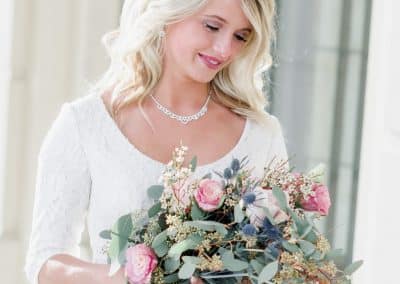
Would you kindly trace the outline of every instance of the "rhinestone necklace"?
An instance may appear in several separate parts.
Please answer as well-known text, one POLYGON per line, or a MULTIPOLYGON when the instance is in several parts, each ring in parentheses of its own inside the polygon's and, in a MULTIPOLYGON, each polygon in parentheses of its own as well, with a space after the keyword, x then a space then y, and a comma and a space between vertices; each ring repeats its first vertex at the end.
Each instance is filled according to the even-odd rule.
POLYGON ((197 120, 201 117, 205 115, 208 109, 207 106, 210 98, 211 92, 211 87, 209 90, 207 99, 203 106, 201 107, 200 111, 195 114, 186 116, 180 115, 177 114, 171 111, 167 108, 162 105, 156 100, 152 94, 150 94, 151 97, 156 104, 158 109, 163 113, 169 117, 173 119, 175 119, 179 121, 183 124, 187 124, 189 122, 193 120, 197 120))

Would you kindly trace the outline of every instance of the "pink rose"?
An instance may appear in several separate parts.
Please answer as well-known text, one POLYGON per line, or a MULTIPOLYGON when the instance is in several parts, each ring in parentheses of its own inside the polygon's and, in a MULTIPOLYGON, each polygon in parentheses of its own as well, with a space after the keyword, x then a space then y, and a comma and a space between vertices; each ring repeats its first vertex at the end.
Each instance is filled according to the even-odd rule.
POLYGON ((301 203, 302 207, 307 211, 314 211, 318 212, 322 215, 327 215, 331 204, 328 188, 324 185, 316 183, 312 185, 312 190, 314 191, 314 195, 309 197, 307 200, 302 200, 301 203))
POLYGON ((150 283, 151 279, 152 271, 156 268, 157 264, 157 258, 155 254, 152 249, 143 244, 138 244, 134 246, 127 249, 126 254, 127 262, 125 266, 125 274, 131 284, 145 284, 150 283))
POLYGON ((190 198, 192 194, 190 188, 190 186, 194 183, 195 179, 191 176, 188 177, 177 182, 172 185, 172 189, 174 193, 174 195, 178 200, 181 205, 185 208, 189 206, 191 201, 190 198))
POLYGON ((201 180, 197 189, 194 196, 197 203, 202 210, 209 212, 213 211, 217 209, 221 206, 224 196, 224 191, 220 182, 214 180, 208 179, 201 180))

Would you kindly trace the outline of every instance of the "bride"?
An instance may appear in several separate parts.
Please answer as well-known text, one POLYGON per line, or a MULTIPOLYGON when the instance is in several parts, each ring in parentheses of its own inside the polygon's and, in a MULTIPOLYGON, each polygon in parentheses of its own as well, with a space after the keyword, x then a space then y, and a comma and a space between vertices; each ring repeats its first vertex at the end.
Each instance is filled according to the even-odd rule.
MULTIPOLYGON (((200 177, 211 171, 224 169, 233 157, 248 157, 256 175, 261 175, 264 168, 269 162, 288 158, 279 120, 265 111, 266 100, 260 89, 261 71, 271 66, 270 45, 274 38, 274 0, 125 0, 118 30, 105 35, 104 42, 111 59, 110 68, 86 96, 64 104, 44 140, 39 154, 32 231, 26 261, 25 271, 31 283, 126 283, 123 268, 113 277, 108 276, 109 267, 105 250, 107 244, 98 233, 112 225, 118 217, 139 208, 146 208, 151 204, 146 195, 146 189, 157 181, 174 148, 182 143, 188 147, 187 162, 195 155, 199 158, 196 172, 200 177), (86 222, 93 256, 90 262, 79 258, 79 241, 86 222)), ((191 282, 202 282, 198 278, 191 282)))

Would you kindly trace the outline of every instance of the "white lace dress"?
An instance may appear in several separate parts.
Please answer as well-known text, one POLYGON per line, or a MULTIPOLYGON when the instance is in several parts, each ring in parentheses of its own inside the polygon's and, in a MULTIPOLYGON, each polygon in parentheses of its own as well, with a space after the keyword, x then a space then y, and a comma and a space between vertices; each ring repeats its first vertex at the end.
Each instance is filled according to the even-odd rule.
MULTIPOLYGON (((140 152, 122 133, 108 113, 99 94, 92 93, 86 96, 64 104, 59 114, 46 135, 39 153, 31 237, 26 259, 25 270, 30 283, 37 283, 39 270, 46 260, 55 254, 64 253, 79 257, 79 242, 86 221, 87 223, 94 263, 106 263, 107 257, 102 251, 105 241, 99 237, 99 232, 112 226, 118 217, 127 213, 151 205, 146 193, 147 188, 158 181, 164 165, 140 152)), ((200 177, 213 170, 222 170, 229 166, 233 157, 242 158, 247 155, 254 169, 253 174, 260 177, 264 167, 275 155, 278 159, 287 159, 286 147, 279 122, 275 117, 266 113, 271 121, 270 127, 261 126, 253 120, 247 119, 241 138, 230 152, 214 162, 196 167, 196 176, 200 177)))

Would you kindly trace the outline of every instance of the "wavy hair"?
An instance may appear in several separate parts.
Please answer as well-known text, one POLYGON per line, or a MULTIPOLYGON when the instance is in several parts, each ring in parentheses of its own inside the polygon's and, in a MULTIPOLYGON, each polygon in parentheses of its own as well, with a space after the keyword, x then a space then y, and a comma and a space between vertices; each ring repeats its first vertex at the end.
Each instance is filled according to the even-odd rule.
MULTIPOLYGON (((125 0, 121 15, 119 29, 108 33, 103 36, 102 40, 111 59, 110 67, 93 87, 95 91, 103 92, 112 88, 111 107, 111 115, 115 118, 122 107, 137 101, 143 114, 147 117, 142 108, 143 99, 149 95, 160 79, 162 71, 163 38, 159 36, 159 32, 167 25, 178 22, 196 13, 207 4, 208 0, 125 0)), ((262 91, 262 73, 272 66, 271 45, 275 40, 275 0, 241 0, 241 6, 253 29, 252 35, 244 48, 230 64, 219 71, 210 83, 214 89, 217 100, 232 111, 243 116, 262 122, 266 122, 266 115, 265 108, 268 102, 262 91)))

